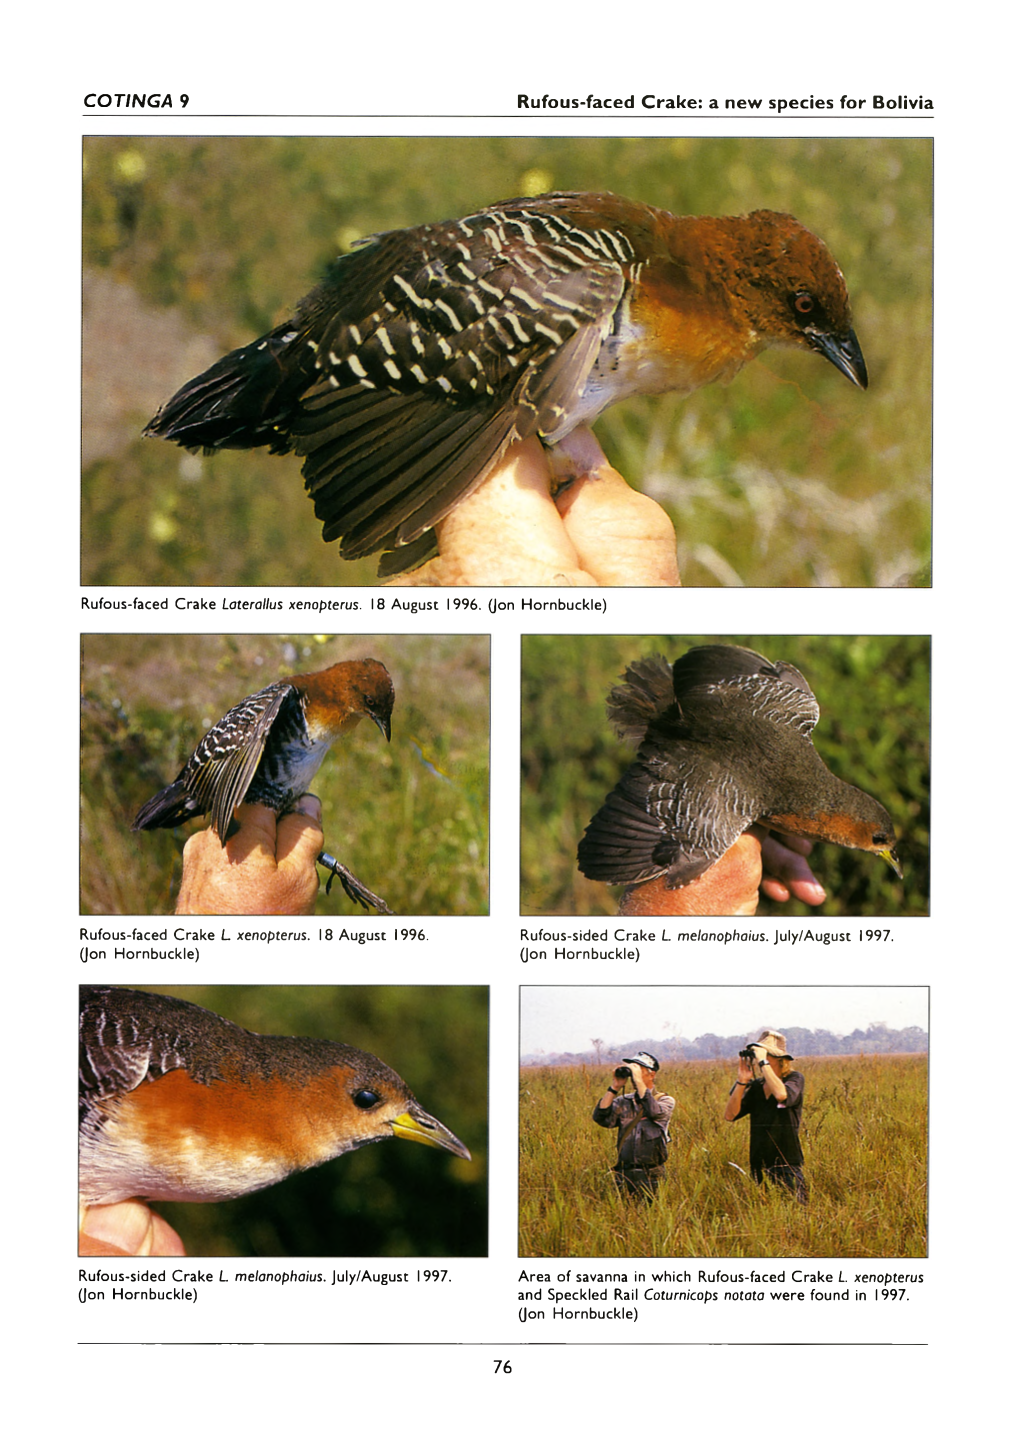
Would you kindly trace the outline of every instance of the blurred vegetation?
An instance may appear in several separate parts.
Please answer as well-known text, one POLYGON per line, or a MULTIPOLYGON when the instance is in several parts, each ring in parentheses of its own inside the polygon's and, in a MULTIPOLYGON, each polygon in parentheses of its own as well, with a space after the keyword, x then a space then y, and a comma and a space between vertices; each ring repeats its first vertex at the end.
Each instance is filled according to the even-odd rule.
POLYGON ((606 717, 605 699, 630 662, 659 652, 671 662, 697 643, 726 642, 753 648, 773 661, 785 659, 803 672, 818 699, 821 715, 812 740, 832 772, 876 797, 888 809, 896 825, 904 879, 898 880, 888 865, 870 854, 818 842, 812 849, 810 864, 829 894, 818 911, 794 901, 780 906, 761 898, 758 914, 911 915, 928 914, 929 852, 930 640, 926 637, 759 636, 705 637, 523 636, 522 641, 522 914, 615 914, 621 890, 585 879, 576 868, 577 845, 591 818, 635 756, 635 748, 619 740, 606 717))
POLYGON ((846 275, 872 387, 863 395, 817 356, 771 350, 727 387, 709 387, 689 398, 636 399, 610 410, 597 429, 614 465, 666 507, 677 525, 685 585, 868 586, 926 582, 930 544, 932 144, 918 139, 556 138, 530 136, 475 138, 89 138, 85 144, 84 217, 85 315, 84 362, 83 583, 90 584, 326 585, 371 583, 375 561, 340 562, 334 545, 324 545, 294 457, 228 451, 204 460, 139 434, 159 406, 194 373, 288 317, 337 252, 370 233, 462 215, 499 199, 553 189, 609 190, 684 214, 738 214, 762 207, 793 213, 827 242, 846 275))
POLYGON ((258 1033, 331 1039, 374 1053, 403 1078, 423 1107, 456 1134, 473 1154, 470 1161, 400 1139, 370 1145, 247 1197, 216 1204, 165 1203, 155 1208, 181 1235, 190 1256, 306 1256, 383 1257, 485 1256, 487 1252, 487 1097, 488 989, 480 986, 260 986, 140 987, 196 1003, 258 1033))
MULTIPOLYGON (((396 691, 390 744, 367 722, 330 750, 311 788, 322 799, 325 845, 399 915, 487 914, 489 705, 488 638, 480 636, 385 635, 373 636, 86 634, 82 661, 81 910, 83 914, 147 914, 172 912, 179 886, 183 840, 209 822, 202 819, 176 829, 133 834, 130 827, 141 804, 177 774, 205 731, 246 695, 287 674, 315 671, 345 658, 378 657, 390 670, 396 691)), ((321 888, 316 912, 370 917, 335 884, 329 895, 321 888)))
POLYGON ((677 1099, 670 1125, 671 1147, 665 1178, 654 1201, 639 1210, 619 1199, 611 1169, 616 1158, 616 1132, 596 1127, 590 1114, 606 1088, 606 1068, 532 1068, 521 1071, 519 1255, 524 1256, 748 1258, 924 1257, 927 1253, 927 1055, 797 1059, 806 1081, 801 1132, 810 1202, 801 1206, 784 1190, 762 1188, 748 1174, 748 1122, 726 1123, 722 1117, 734 1070, 731 1062, 664 1063, 656 1088, 677 1099))

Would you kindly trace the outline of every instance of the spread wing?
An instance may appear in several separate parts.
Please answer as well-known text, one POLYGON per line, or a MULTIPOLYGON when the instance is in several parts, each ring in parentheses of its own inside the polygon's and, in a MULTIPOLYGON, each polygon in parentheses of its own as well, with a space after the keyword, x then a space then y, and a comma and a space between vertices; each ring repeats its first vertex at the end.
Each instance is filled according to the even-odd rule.
MULTIPOLYGON (((583 392, 626 287, 633 250, 615 230, 570 220, 579 199, 563 195, 537 210, 528 198, 504 202, 461 220, 371 237, 332 265, 324 282, 300 303, 292 320, 229 355, 180 389, 145 430, 192 448, 269 446, 272 452, 294 451, 305 459, 302 471, 326 540, 341 539, 341 555, 348 558, 414 544, 487 474, 513 442, 536 435, 555 441, 574 427, 583 392)), ((385 559, 384 572, 396 571, 409 559, 385 559)), ((409 558, 427 555, 427 538, 409 558)))
POLYGON ((638 883, 662 876, 674 887, 696 878, 724 854, 760 815, 760 804, 752 795, 753 772, 740 767, 741 738, 764 723, 794 729, 808 740, 818 719, 818 703, 802 674, 784 661, 774 664, 752 650, 728 644, 694 647, 674 663, 671 672, 661 658, 630 665, 621 684, 610 696, 610 717, 623 737, 641 740, 637 762, 629 768, 590 823, 578 851, 579 868, 587 877, 614 883, 638 883))
POLYGON ((723 854, 755 819, 750 806, 733 786, 706 788, 704 759, 694 750, 672 742, 668 757, 651 748, 642 751, 642 759, 627 771, 591 821, 580 844, 578 854, 579 868, 587 877, 616 884, 639 883, 665 875, 669 886, 684 884, 698 877, 723 854))
POLYGON ((553 219, 520 221, 511 207, 497 207, 450 227, 419 229, 415 262, 408 266, 407 234, 378 238, 365 251, 339 261, 329 284, 330 297, 342 296, 341 314, 321 317, 315 292, 296 322, 314 341, 322 364, 317 378, 305 392, 290 431, 296 452, 305 456, 304 475, 327 541, 342 539, 341 554, 350 558, 412 542, 453 508, 497 462, 512 443, 535 434, 555 438, 569 426, 626 284, 618 259, 592 249, 579 258, 553 219))
POLYGON ((673 688, 682 716, 693 718, 704 712, 716 713, 731 701, 745 716, 795 728, 808 739, 819 719, 818 703, 804 676, 790 664, 780 661, 774 664, 756 652, 742 647, 725 645, 708 645, 690 649, 673 665, 673 688))

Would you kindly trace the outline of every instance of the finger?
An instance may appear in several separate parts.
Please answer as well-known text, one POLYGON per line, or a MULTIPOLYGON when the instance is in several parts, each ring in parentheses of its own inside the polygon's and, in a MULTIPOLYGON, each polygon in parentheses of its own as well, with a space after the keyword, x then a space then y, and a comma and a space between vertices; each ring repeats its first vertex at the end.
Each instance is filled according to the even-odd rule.
POLYGON ((219 876, 228 857, 215 832, 209 828, 193 835, 186 841, 183 853, 181 886, 175 909, 177 915, 216 913, 215 906, 208 903, 210 886, 219 876))
POLYGON ((319 797, 311 793, 305 793, 291 807, 290 813, 302 814, 313 821, 321 830, 322 824, 322 805, 319 797))
POLYGON ((433 572, 430 581, 452 586, 465 585, 503 586, 540 585, 594 586, 595 578, 583 571, 550 494, 550 474, 545 452, 536 438, 512 445, 500 463, 469 496, 435 526, 441 553, 439 568, 433 572))
POLYGON ((321 821, 321 803, 314 795, 305 795, 298 801, 294 811, 279 818, 276 863, 277 867, 276 894, 274 898, 274 913, 306 914, 313 912, 319 889, 319 880, 316 864, 324 843, 321 821))
POLYGON ((565 467, 575 480, 557 494, 556 505, 581 567, 604 586, 640 586, 679 587, 675 533, 667 514, 654 500, 632 489, 618 472, 610 466, 590 429, 580 428, 559 444, 552 463, 557 471, 565 467))
POLYGON ((265 804, 242 804, 234 811, 238 829, 230 837, 227 843, 227 853, 231 863, 245 859, 254 851, 260 850, 275 858, 277 837, 277 813, 265 804))
POLYGON ((110 1205, 88 1207, 82 1215, 79 1237, 79 1256, 186 1256, 185 1248, 179 1235, 145 1203, 136 1199, 110 1205))
POLYGON ((805 858, 811 843, 800 837, 785 837, 781 840, 773 835, 766 835, 762 845, 763 876, 762 891, 768 898, 783 904, 793 897, 810 906, 820 906, 826 898, 826 892, 812 871, 805 858))

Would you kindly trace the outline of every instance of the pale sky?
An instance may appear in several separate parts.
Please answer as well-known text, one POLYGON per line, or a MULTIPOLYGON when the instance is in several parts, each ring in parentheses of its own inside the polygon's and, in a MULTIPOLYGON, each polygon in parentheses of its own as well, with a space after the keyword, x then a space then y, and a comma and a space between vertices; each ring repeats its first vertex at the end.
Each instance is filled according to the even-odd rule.
POLYGON ((928 1030, 928 991, 922 987, 886 987, 626 986, 526 987, 521 990, 521 1055, 590 1051, 593 1038, 601 1038, 607 1046, 645 1037, 659 1040, 679 1036, 692 1040, 706 1032, 723 1036, 750 1032, 749 1040, 766 1027, 822 1029, 843 1035, 882 1021, 892 1028, 915 1026, 928 1030))

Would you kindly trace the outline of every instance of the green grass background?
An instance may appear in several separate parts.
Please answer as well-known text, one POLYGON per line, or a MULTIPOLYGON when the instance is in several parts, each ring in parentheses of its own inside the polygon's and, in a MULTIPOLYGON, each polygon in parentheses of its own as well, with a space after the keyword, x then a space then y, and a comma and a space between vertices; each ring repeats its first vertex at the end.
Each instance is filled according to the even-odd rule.
POLYGON ((886 863, 866 853, 818 843, 812 849, 811 864, 829 894, 819 911, 795 902, 780 906, 761 899, 760 914, 886 915, 927 914, 929 879, 930 642, 926 636, 746 636, 732 637, 529 635, 522 637, 522 698, 521 909, 524 914, 615 915, 621 890, 587 880, 576 870, 576 847, 589 821, 635 756, 635 749, 618 739, 606 717, 605 699, 629 662, 658 653, 671 662, 697 643, 726 642, 754 648, 771 660, 785 659, 803 671, 819 702, 821 717, 812 739, 830 770, 882 801, 896 823, 904 878, 900 882, 886 863))
POLYGON ((519 1250, 521 1256, 734 1258, 817 1257, 916 1257, 926 1255, 927 1169, 927 1055, 797 1059, 806 1081, 801 1136, 810 1198, 804 1207, 783 1191, 762 1189, 748 1176, 748 1122, 725 1123, 723 1113, 734 1074, 733 1062, 663 1063, 656 1087, 676 1098, 667 1175, 653 1203, 637 1206, 619 1201, 612 1175, 617 1133, 597 1127, 590 1116, 606 1085, 611 1067, 527 1068, 521 1072, 519 1250))
POLYGON ((295 459, 245 451, 202 460, 139 433, 178 386, 223 354, 285 319, 336 254, 369 233, 462 215, 499 199, 551 189, 609 190, 683 214, 738 214, 765 207, 794 214, 828 243, 846 276, 872 387, 863 395, 817 356, 771 350, 726 387, 712 386, 687 399, 636 399, 613 409, 597 424, 602 443, 626 477, 662 502, 679 528, 681 577, 688 586, 883 585, 926 582, 930 543, 932 142, 899 138, 557 138, 532 136, 483 138, 101 138, 85 140, 83 259, 85 270, 83 540, 84 584, 363 585, 375 577, 373 560, 344 564, 321 538, 295 459))
MULTIPOLYGON (((311 788, 322 799, 325 846, 400 915, 485 914, 488 908, 489 649, 487 637, 475 635, 151 635, 85 635, 82 661, 81 914, 155 914, 172 912, 179 886, 182 846, 189 833, 208 825, 205 819, 178 828, 133 834, 130 827, 140 806, 179 771, 204 732, 240 699, 282 676, 321 669, 343 658, 378 657, 389 669, 396 689, 390 745, 368 720, 330 750, 311 788)), ((320 888, 316 912, 371 918, 335 884, 329 895, 320 888)))
POLYGON ((160 1203, 155 1209, 182 1235, 189 1256, 366 1256, 485 1256, 487 1251, 487 1139, 488 989, 481 986, 258 986, 155 987, 158 992, 191 1001, 259 1033, 333 1039, 376 1054, 403 1078, 424 1108, 443 1122, 472 1151, 471 1161, 400 1139, 371 1145, 249 1196, 217 1204, 160 1203))

